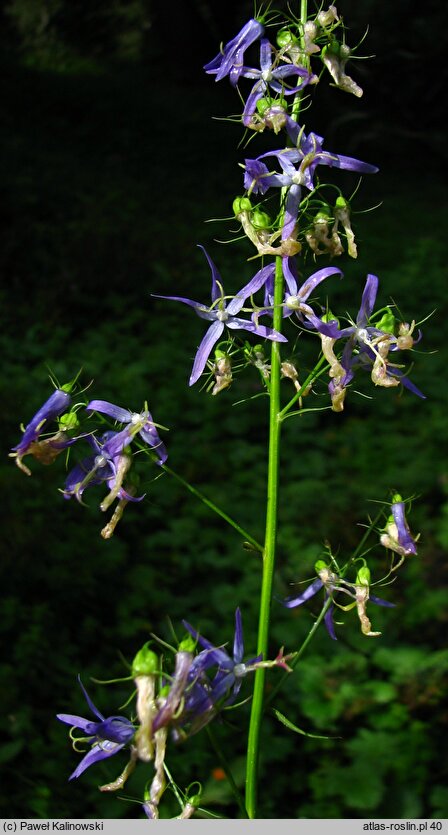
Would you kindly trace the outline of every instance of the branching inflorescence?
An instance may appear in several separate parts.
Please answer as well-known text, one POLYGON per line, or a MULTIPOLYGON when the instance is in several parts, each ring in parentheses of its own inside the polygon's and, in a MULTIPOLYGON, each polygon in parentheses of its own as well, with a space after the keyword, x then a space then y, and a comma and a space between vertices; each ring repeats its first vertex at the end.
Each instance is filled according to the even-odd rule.
MULTIPOLYGON (((319 408, 341 413, 354 380, 367 371, 374 386, 384 388, 402 387, 421 398, 425 397, 407 376, 405 355, 421 337, 413 322, 402 321, 392 303, 374 311, 380 279, 371 273, 367 276, 358 313, 345 323, 314 295, 323 281, 329 298, 334 280, 342 278, 342 270, 332 264, 316 267, 315 261, 340 257, 346 248, 349 257, 358 257, 350 203, 338 185, 321 182, 319 173, 337 170, 337 183, 345 170, 361 175, 376 173, 376 166, 326 149, 323 137, 309 130, 302 120, 304 99, 329 75, 333 86, 360 99, 363 89, 345 72, 350 50, 346 45, 343 21, 334 5, 308 18, 302 2, 300 17, 281 21, 275 39, 263 16, 249 20, 204 68, 217 82, 228 78, 243 100, 241 121, 246 134, 272 133, 275 148, 245 160, 241 194, 233 201, 233 213, 259 267, 234 295, 227 295, 217 267, 205 248, 201 247, 211 272, 211 304, 172 295, 156 296, 188 306, 208 324, 192 365, 190 386, 203 379, 214 396, 229 389, 236 375, 257 372, 261 391, 268 395, 270 420, 265 542, 261 546, 248 534, 249 546, 263 553, 257 655, 245 661, 240 608, 236 608, 233 650, 214 645, 185 620, 186 635, 166 656, 147 643, 133 660, 131 678, 137 701, 129 716, 103 717, 81 684, 84 696, 96 721, 61 712, 57 718, 86 735, 73 741, 91 746, 69 779, 79 777, 89 766, 126 750, 129 760, 117 780, 101 787, 102 792, 121 789, 138 763, 150 764, 142 806, 147 818, 158 818, 161 799, 168 781, 180 802, 179 818, 191 817, 200 804, 200 790, 179 792, 165 762, 171 743, 186 742, 234 704, 246 679, 255 674, 249 723, 245 802, 240 796, 231 775, 227 773, 241 813, 254 818, 257 813, 258 757, 264 701, 265 670, 278 667, 290 673, 295 665, 295 653, 284 655, 282 647, 273 660, 268 660, 269 628, 276 552, 280 434, 284 418, 307 412, 302 399, 314 396, 319 408), (305 374, 287 352, 298 333, 316 345, 317 362, 305 374), (245 65, 249 54, 259 58, 257 66, 245 65), (328 394, 321 384, 326 374, 328 394)), ((127 503, 143 501, 138 485, 145 461, 168 474, 167 451, 146 403, 140 412, 99 399, 73 402, 77 382, 58 387, 31 419, 11 453, 22 472, 32 474, 22 460, 28 455, 47 465, 64 452, 76 457, 61 491, 65 499, 75 498, 81 505, 94 487, 107 488, 99 507, 105 512, 116 502, 111 520, 100 531, 105 539, 111 537, 127 503)), ((395 604, 376 595, 371 588, 386 581, 417 549, 406 518, 410 504, 395 492, 354 553, 338 562, 329 549, 315 565, 316 576, 303 591, 279 602, 288 608, 300 607, 322 591, 324 604, 318 619, 336 640, 335 612, 356 610, 363 636, 376 637, 367 612, 369 602, 390 608, 395 604), (367 534, 380 534, 374 546, 389 556, 383 578, 373 583, 363 548, 367 534)), ((192 491, 244 536, 243 528, 187 484, 192 491)))

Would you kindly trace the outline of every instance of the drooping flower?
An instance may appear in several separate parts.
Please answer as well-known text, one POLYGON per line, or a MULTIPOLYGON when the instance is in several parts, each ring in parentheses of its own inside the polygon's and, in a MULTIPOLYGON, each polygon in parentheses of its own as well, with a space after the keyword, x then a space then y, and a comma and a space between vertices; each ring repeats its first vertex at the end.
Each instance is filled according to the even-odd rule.
POLYGON ((215 80, 219 81, 228 75, 233 86, 236 85, 244 67, 244 56, 245 50, 259 38, 264 34, 264 28, 261 22, 255 19, 250 19, 244 26, 236 36, 223 47, 216 57, 206 64, 204 68, 207 74, 211 74, 216 76, 215 80))
POLYGON ((85 438, 93 450, 93 454, 85 458, 71 470, 66 479, 63 494, 66 499, 74 497, 81 502, 84 491, 89 487, 106 482, 110 489, 109 500, 102 503, 101 509, 106 510, 115 498, 124 499, 128 501, 140 501, 143 497, 135 497, 127 492, 123 486, 123 481, 130 467, 132 458, 125 450, 130 443, 132 438, 128 430, 124 429, 119 432, 115 432, 110 430, 104 433, 99 440, 92 435, 85 438))
MULTIPOLYGON (((32 473, 22 462, 23 457, 28 454, 32 453, 33 448, 40 436, 47 428, 53 419, 61 415, 68 409, 71 401, 71 397, 69 392, 63 389, 56 389, 35 414, 24 430, 24 432, 19 444, 12 448, 11 457, 15 457, 17 466, 28 475, 32 473)), ((65 438, 60 437, 53 439, 54 450, 62 450, 65 446, 64 442, 65 438)))
POLYGON ((405 504, 399 494, 395 494, 391 506, 391 514, 388 519, 383 533, 380 538, 381 543, 384 547, 397 553, 403 559, 394 567, 397 568, 406 556, 417 554, 416 540, 412 536, 406 518, 406 511, 405 504))
POLYGON ((225 297, 220 275, 214 263, 204 248, 200 247, 203 251, 207 259, 212 273, 211 307, 184 297, 158 295, 154 297, 183 302, 192 307, 199 317, 212 322, 198 348, 189 382, 191 386, 199 379, 205 367, 210 354, 214 346, 221 336, 225 327, 234 330, 245 330, 267 339, 286 343, 287 338, 274 329, 258 325, 254 321, 241 318, 237 315, 241 310, 246 299, 257 292, 274 272, 275 264, 270 264, 258 271, 248 283, 226 304, 225 297))
POLYGON ((318 560, 315 565, 317 577, 300 595, 279 601, 287 608, 294 608, 301 605, 309 600, 323 588, 325 589, 324 604, 325 611, 324 622, 327 630, 332 640, 337 640, 333 618, 334 606, 345 610, 357 606, 358 614, 360 618, 363 634, 370 636, 377 633, 370 633, 370 623, 365 614, 365 608, 368 598, 377 605, 392 607, 396 604, 386 601, 370 593, 369 584, 365 582, 366 574, 362 574, 363 581, 356 584, 350 583, 346 581, 330 569, 323 560, 318 560), (335 597, 339 592, 348 595, 355 600, 349 607, 344 607, 337 602, 335 597), (331 599, 331 603, 327 608, 327 603, 331 599))
POLYGON ((402 385, 424 400, 426 396, 405 376, 400 368, 388 361, 388 352, 399 350, 398 338, 389 332, 369 323, 376 299, 379 283, 378 277, 372 274, 368 274, 362 297, 361 304, 354 323, 341 329, 336 319, 324 321, 316 317, 313 321, 314 326, 319 333, 331 338, 334 342, 339 339, 348 337, 341 359, 341 363, 346 375, 345 380, 338 380, 342 385, 346 385, 352 378, 354 370, 358 367, 368 368, 371 372, 372 381, 377 385, 388 387, 402 385))
POLYGON ((151 447, 156 454, 157 458, 157 464, 162 465, 167 459, 168 455, 165 447, 158 434, 155 424, 149 411, 145 404, 145 409, 140 413, 136 413, 118 406, 107 401, 99 400, 91 400, 86 407, 86 411, 91 412, 95 411, 104 414, 125 425, 130 441, 138 434, 147 445, 151 447))
POLYGON ((124 717, 118 716, 104 717, 94 705, 80 679, 79 680, 84 696, 90 709, 99 721, 92 721, 76 715, 66 714, 57 714, 57 718, 62 722, 85 732, 86 736, 74 741, 86 742, 91 743, 92 747, 78 765, 74 772, 70 775, 69 780, 77 778, 88 768, 95 763, 116 754, 126 745, 130 743, 135 733, 135 729, 131 721, 124 717))

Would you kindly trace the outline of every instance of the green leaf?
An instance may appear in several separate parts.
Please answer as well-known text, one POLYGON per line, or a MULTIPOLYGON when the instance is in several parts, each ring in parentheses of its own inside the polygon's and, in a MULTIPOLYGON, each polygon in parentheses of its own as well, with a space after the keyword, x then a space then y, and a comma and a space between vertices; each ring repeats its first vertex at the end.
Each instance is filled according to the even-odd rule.
POLYGON ((323 735, 319 735, 307 732, 299 728, 283 715, 279 710, 273 709, 273 712, 277 719, 289 729, 297 733, 307 737, 318 739, 339 739, 342 737, 336 737, 323 735))

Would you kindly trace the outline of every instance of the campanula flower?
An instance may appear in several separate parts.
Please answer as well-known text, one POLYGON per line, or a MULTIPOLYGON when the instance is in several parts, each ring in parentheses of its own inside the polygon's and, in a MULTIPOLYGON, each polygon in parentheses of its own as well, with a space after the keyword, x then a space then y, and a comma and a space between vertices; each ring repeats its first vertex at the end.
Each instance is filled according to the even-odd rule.
POLYGON ((246 102, 243 115, 243 124, 250 127, 258 101, 269 94, 269 90, 273 90, 276 94, 288 95, 296 93, 309 83, 318 80, 303 67, 293 63, 285 63, 279 67, 273 48, 266 38, 262 38, 260 44, 260 69, 255 69, 244 67, 241 71, 241 75, 248 78, 257 80, 246 102), (299 82, 294 85, 285 84, 285 80, 295 75, 299 82))
POLYGON ((377 385, 388 387, 402 385, 424 400, 426 396, 405 376, 400 368, 389 362, 388 357, 389 351, 399 350, 398 338, 389 332, 369 323, 375 303, 379 284, 378 277, 372 274, 368 274, 362 297, 360 306, 355 322, 344 328, 340 328, 337 320, 333 319, 325 321, 316 317, 313 321, 313 325, 319 333, 331 338, 333 345, 337 339, 349 337, 342 353, 341 365, 345 372, 345 378, 338 381, 344 386, 351 380, 356 367, 368 368, 371 372, 372 381, 377 385))
POLYGON ((277 151, 270 151, 261 155, 256 159, 246 159, 244 185, 249 192, 264 194, 270 186, 277 187, 303 186, 310 190, 314 190, 314 172, 318 165, 323 165, 363 173, 377 173, 377 167, 354 158, 328 152, 323 150, 323 137, 311 132, 308 137, 295 121, 287 117, 287 131, 295 147, 277 151), (270 172, 263 160, 275 157, 281 168, 283 173, 270 172))
POLYGON ((367 617, 365 611, 366 604, 368 599, 377 605, 393 608, 393 604, 370 593, 369 583, 365 582, 366 578, 365 569, 361 579, 364 581, 354 584, 346 581, 328 567, 323 560, 318 560, 315 566, 318 577, 299 595, 280 601, 286 608, 294 608, 301 605, 309 600, 323 588, 325 589, 324 608, 330 598, 332 602, 325 612, 324 622, 331 639, 337 640, 333 619, 334 605, 342 609, 357 607, 363 633, 370 636, 380 634, 370 632, 370 622, 367 617), (334 600, 337 593, 344 593, 354 598, 354 602, 347 607, 342 606, 334 600))
POLYGON ((244 67, 244 56, 245 50, 259 38, 264 34, 264 28, 261 22, 255 19, 250 19, 235 37, 225 45, 214 59, 206 64, 204 68, 207 74, 212 74, 216 76, 215 80, 219 81, 228 75, 233 86, 236 85, 244 67))
POLYGON ((86 411, 91 412, 95 411, 99 413, 104 414, 125 425, 131 441, 138 434, 147 445, 151 447, 156 454, 157 458, 157 463, 160 465, 166 462, 168 455, 165 446, 159 436, 151 415, 146 406, 144 410, 140 413, 135 413, 111 403, 107 401, 99 400, 91 400, 86 407, 86 411))
POLYGON ((131 742, 135 732, 133 724, 127 718, 119 716, 104 717, 94 705, 80 679, 79 682, 88 705, 91 711, 99 721, 92 721, 72 714, 57 714, 58 719, 74 728, 78 728, 85 732, 86 736, 78 740, 74 739, 75 743, 79 741, 91 743, 92 747, 78 765, 74 772, 70 776, 69 780, 79 777, 84 771, 92 765, 119 752, 123 747, 131 742))
MULTIPOLYGON (((395 494, 391 506, 391 514, 388 519, 383 533, 380 538, 381 544, 388 549, 393 551, 402 557, 400 565, 405 557, 411 555, 417 555, 417 549, 416 542, 411 533, 406 518, 405 504, 399 494, 395 494)), ((399 567, 396 564, 395 568, 399 567)))
MULTIPOLYGON (((24 432, 19 444, 12 448, 11 457, 15 457, 17 466, 28 475, 32 475, 30 471, 22 462, 23 457, 28 454, 32 454, 33 446, 38 440, 41 434, 45 431, 52 420, 59 416, 67 410, 70 404, 71 400, 70 394, 63 389, 56 389, 35 414, 24 430, 24 432)), ((63 439, 54 440, 54 448, 61 451, 64 447, 63 439)))
POLYGON ((93 451, 92 455, 88 456, 71 470, 66 479, 63 492, 64 497, 69 499, 74 496, 81 502, 84 491, 89 487, 106 482, 111 490, 112 498, 100 507, 105 511, 116 497, 130 501, 140 501, 143 497, 136 498, 128 493, 121 484, 130 467, 132 458, 125 450, 132 439, 128 430, 124 429, 119 432, 108 431, 104 433, 99 440, 92 435, 86 438, 93 451))
POLYGON ((186 298, 174 296, 155 296, 157 297, 181 302, 192 307, 199 317, 212 322, 198 348, 194 362, 189 384, 193 385, 200 377, 205 367, 212 349, 223 333, 225 326, 234 330, 245 330, 274 341, 287 342, 286 338, 276 330, 261 325, 257 325, 254 321, 241 318, 237 315, 243 307, 245 300, 258 291, 273 273, 275 268, 274 264, 270 264, 258 271, 248 283, 226 304, 225 297, 220 275, 216 267, 204 248, 200 247, 203 251, 207 259, 212 273, 211 307, 186 298))
MULTIPOLYGON (((286 288, 283 304, 283 316, 291 316, 294 312, 302 322, 306 320, 311 326, 316 321, 319 326, 321 321, 315 314, 311 306, 306 303, 310 295, 321 282, 332 275, 342 276, 341 270, 335 267, 328 267, 320 269, 307 278, 299 288, 297 272, 294 257, 283 258, 282 265, 286 288)), ((272 313, 274 301, 274 278, 272 274, 266 281, 264 287, 265 296, 264 301, 266 308, 260 312, 253 314, 252 318, 256 320, 260 314, 272 313)))

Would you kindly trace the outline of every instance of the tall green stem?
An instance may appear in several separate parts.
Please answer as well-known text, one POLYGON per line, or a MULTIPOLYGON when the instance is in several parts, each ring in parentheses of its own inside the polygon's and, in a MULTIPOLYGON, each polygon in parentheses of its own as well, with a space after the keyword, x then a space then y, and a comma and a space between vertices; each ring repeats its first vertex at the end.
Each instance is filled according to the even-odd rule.
MULTIPOLYGON (((274 571, 277 528, 280 437, 281 422, 279 418, 280 402, 281 358, 278 343, 273 341, 271 351, 270 409, 269 452, 268 469, 265 544, 263 555, 263 569, 259 621, 257 654, 267 657, 273 575, 274 571)), ((253 819, 256 814, 258 768, 265 674, 265 669, 257 669, 255 677, 248 741, 246 775, 246 805, 248 816, 253 819)), ((274 328, 280 331, 282 324, 282 308, 284 283, 281 258, 276 259, 274 298, 274 328)))
MULTIPOLYGON (((280 349, 278 342, 272 342, 271 358, 268 473, 265 542, 263 554, 263 567, 259 619, 257 653, 266 659, 268 652, 272 587, 275 564, 277 531, 279 471, 280 461, 281 404, 280 395, 281 365, 280 349)), ((255 818, 257 810, 258 777, 261 727, 263 712, 265 669, 256 670, 249 728, 246 767, 246 807, 249 818, 255 818)), ((273 326, 278 332, 282 331, 283 312, 284 282, 282 258, 277 256, 275 272, 273 326)), ((297 120, 300 110, 302 95, 300 91, 295 97, 292 110, 292 118, 297 120)), ((301 16, 302 32, 307 19, 307 0, 301 0, 301 16)), ((282 202, 286 197, 286 192, 282 188, 282 202)), ((305 41, 302 35, 302 48, 305 41)))

